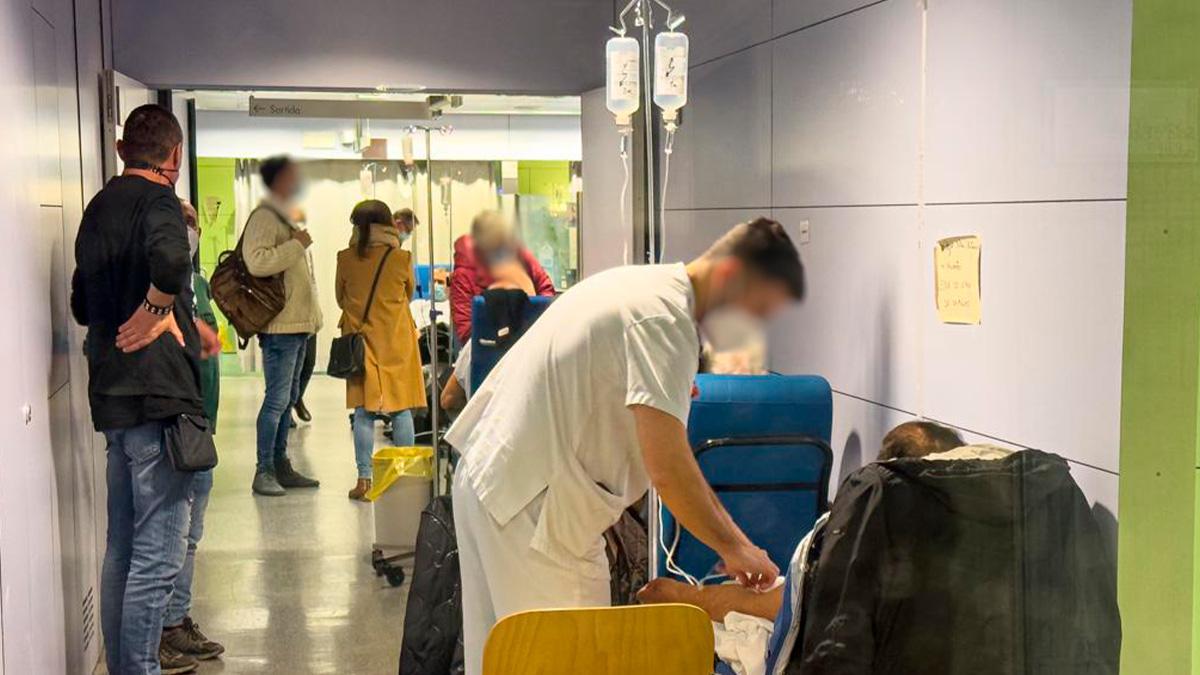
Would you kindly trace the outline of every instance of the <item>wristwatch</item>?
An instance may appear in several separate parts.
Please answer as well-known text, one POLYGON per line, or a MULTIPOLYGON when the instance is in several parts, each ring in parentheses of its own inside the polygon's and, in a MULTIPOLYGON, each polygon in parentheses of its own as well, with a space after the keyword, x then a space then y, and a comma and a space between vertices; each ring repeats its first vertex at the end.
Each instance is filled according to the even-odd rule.
POLYGON ((166 316, 170 314, 172 309, 172 305, 159 306, 152 303, 148 299, 144 299, 142 307, 148 312, 157 316, 166 316))

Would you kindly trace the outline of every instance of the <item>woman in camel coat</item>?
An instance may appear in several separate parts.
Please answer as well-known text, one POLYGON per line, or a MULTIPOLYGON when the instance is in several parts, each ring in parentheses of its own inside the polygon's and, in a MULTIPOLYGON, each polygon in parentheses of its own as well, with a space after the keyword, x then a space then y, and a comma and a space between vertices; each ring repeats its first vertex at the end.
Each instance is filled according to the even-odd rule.
POLYGON ((350 217, 354 230, 349 247, 337 253, 336 298, 342 313, 339 325, 343 335, 358 332, 365 336, 365 367, 363 373, 347 381, 347 407, 353 409, 353 430, 358 480, 349 497, 360 500, 371 487, 371 458, 374 450, 375 420, 378 413, 392 417, 392 441, 397 446, 412 446, 414 441, 412 410, 425 407, 426 401, 416 326, 409 307, 415 285, 412 254, 399 246, 409 233, 402 235, 393 223, 391 211, 381 200, 367 200, 356 205, 350 217), (367 323, 362 321, 373 280, 382 262, 383 266, 367 323))

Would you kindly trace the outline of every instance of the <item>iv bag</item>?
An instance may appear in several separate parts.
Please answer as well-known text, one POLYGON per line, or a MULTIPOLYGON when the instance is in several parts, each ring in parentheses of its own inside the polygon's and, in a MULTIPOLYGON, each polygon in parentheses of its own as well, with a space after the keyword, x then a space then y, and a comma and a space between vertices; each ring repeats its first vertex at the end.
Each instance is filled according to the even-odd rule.
POLYGON ((629 124, 629 117, 640 108, 640 91, 639 74, 640 62, 638 42, 634 38, 626 37, 614 37, 607 41, 606 50, 607 82, 606 93, 607 108, 617 117, 618 124, 629 124))
POLYGON ((402 138, 402 154, 404 165, 411 167, 415 164, 413 148, 413 138, 411 133, 406 133, 402 138))
POLYGON ((655 77, 653 97, 655 103, 663 112, 663 119, 670 121, 676 119, 676 111, 684 106, 687 100, 688 58, 688 36, 679 32, 669 31, 660 33, 655 37, 655 77))

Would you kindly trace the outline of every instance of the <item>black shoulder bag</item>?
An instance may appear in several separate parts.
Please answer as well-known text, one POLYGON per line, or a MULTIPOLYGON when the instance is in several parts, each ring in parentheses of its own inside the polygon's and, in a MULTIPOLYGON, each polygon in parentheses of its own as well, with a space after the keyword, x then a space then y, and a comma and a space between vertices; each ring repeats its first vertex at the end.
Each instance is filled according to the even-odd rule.
POLYGON ((214 468, 218 461, 216 448, 207 417, 188 414, 178 414, 173 421, 166 424, 164 428, 166 449, 175 469, 182 472, 199 472, 214 468))
MULTIPOLYGON (((327 374, 336 378, 347 379, 361 374, 365 367, 365 336, 360 332, 350 333, 336 338, 332 341, 329 361, 327 367, 327 374)), ((389 247, 384 254, 376 271, 364 310, 361 327, 366 327, 370 311, 383 268, 388 257, 395 248, 389 247)))

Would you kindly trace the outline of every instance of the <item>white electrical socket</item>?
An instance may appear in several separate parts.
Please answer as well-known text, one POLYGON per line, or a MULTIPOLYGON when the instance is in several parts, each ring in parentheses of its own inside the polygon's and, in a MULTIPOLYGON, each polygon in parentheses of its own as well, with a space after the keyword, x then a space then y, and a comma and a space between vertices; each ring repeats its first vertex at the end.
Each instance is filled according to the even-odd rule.
POLYGON ((799 225, 799 243, 802 245, 810 243, 810 222, 807 220, 802 220, 799 225))

